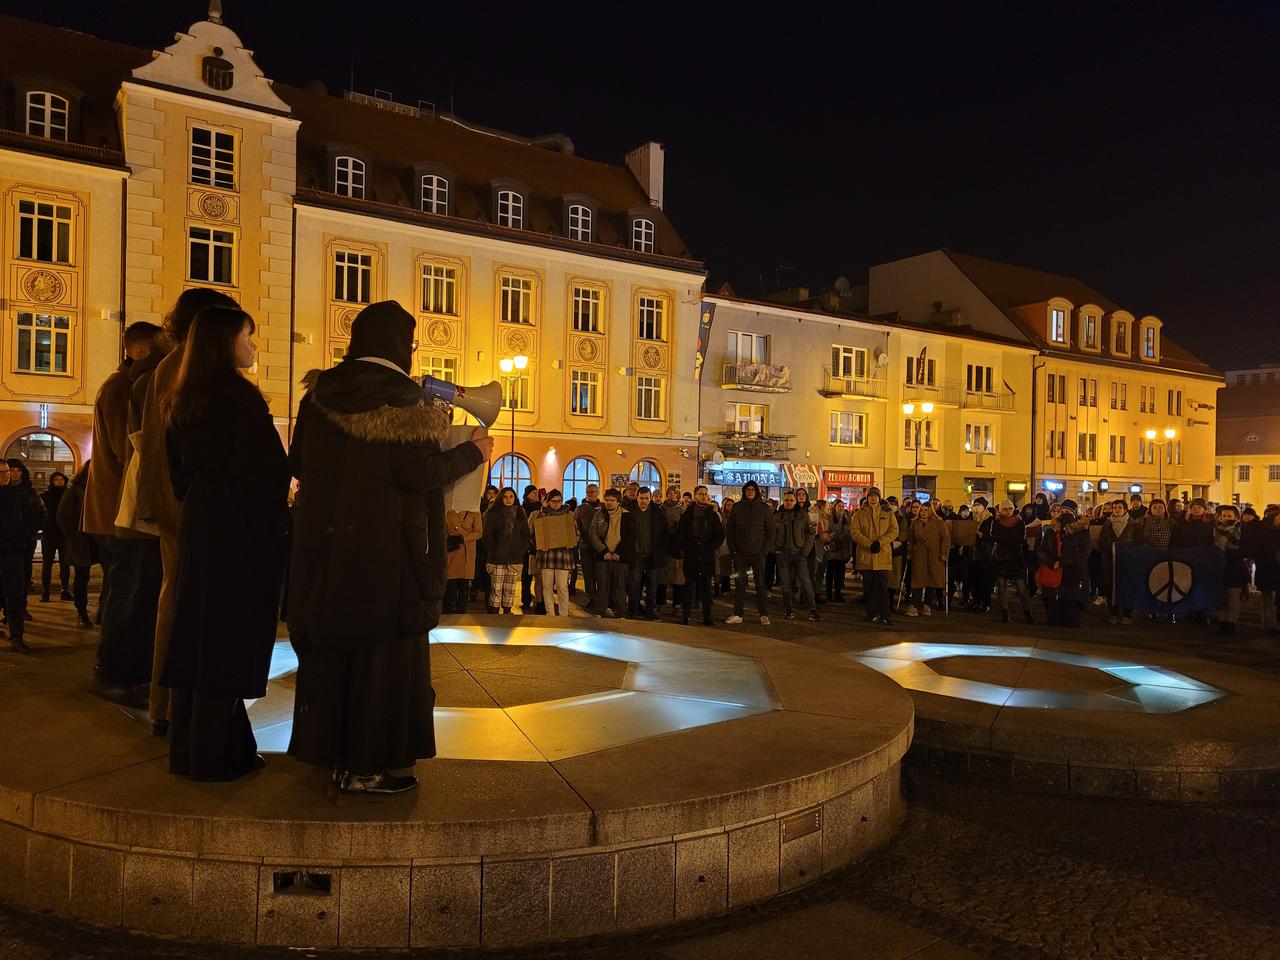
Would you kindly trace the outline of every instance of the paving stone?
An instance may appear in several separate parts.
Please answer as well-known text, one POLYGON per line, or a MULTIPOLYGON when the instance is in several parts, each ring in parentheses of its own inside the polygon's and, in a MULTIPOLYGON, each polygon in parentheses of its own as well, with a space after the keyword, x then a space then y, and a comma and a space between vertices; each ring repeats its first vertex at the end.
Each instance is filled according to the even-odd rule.
POLYGON ((673 921, 675 906, 675 873, 676 853, 675 844, 668 843, 623 850, 617 853, 617 902, 616 923, 619 930, 635 930, 667 924, 673 921))
POLYGON ((482 943, 487 946, 502 946, 533 943, 548 937, 550 866, 548 860, 526 860, 522 861, 484 861, 482 868, 482 943))
POLYGON ((728 900, 730 909, 771 896, 779 892, 780 876, 780 823, 774 819, 728 832, 728 900))
POLYGON ((476 946, 481 940, 481 863, 461 864, 428 864, 413 867, 411 873, 410 946, 415 948, 476 946))
POLYGON ((391 867, 369 867, 347 866, 342 869, 342 893, 339 906, 339 946, 345 948, 404 948, 408 946, 410 925, 410 867, 406 865, 391 867))
POLYGON ((563 858, 552 861, 551 872, 550 934, 553 939, 569 939, 613 931, 615 920, 615 855, 610 853, 563 858))
POLYGON ((675 915, 677 920, 686 920, 719 914, 727 908, 728 866, 728 846, 726 833, 676 842, 675 891, 675 915))
POLYGON ((189 937, 192 928, 193 864, 190 859, 144 855, 130 852, 125 855, 123 879, 123 923, 127 928, 151 933, 189 937))

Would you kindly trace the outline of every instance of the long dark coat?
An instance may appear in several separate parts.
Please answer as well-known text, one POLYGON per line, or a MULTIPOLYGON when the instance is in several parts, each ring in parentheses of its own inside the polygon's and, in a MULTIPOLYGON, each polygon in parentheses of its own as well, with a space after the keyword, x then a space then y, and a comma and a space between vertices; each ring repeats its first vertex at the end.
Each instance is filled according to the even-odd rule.
POLYGON ((1088 598, 1090 585, 1088 562, 1092 547, 1088 520, 1079 518, 1065 527, 1056 519, 1044 525, 1044 531, 1036 557, 1042 564, 1051 566, 1060 560, 1063 572, 1062 583, 1055 593, 1059 599, 1083 602, 1088 598))
POLYGON ((89 467, 86 463, 71 479, 59 503, 55 520, 63 534, 63 552, 67 563, 74 567, 86 567, 98 563, 97 546, 92 537, 82 531, 81 526, 89 467))
POLYGON ((724 539, 724 526, 714 508, 709 505, 703 506, 696 503, 683 511, 676 526, 674 538, 683 556, 683 567, 686 577, 701 575, 715 576, 717 568, 717 552, 724 539), (703 521, 695 525, 695 520, 703 521))
POLYGON ((275 641, 285 556, 289 473, 283 445, 261 393, 247 381, 236 377, 215 406, 196 419, 168 427, 166 447, 173 490, 182 507, 179 529, 179 552, 172 631, 160 682, 167 687, 219 698, 256 698, 265 695, 269 664, 275 641))
POLYGON ((1026 573, 1025 563, 1026 527, 1022 519, 1015 514, 1012 524, 1002 524, 998 516, 989 517, 982 526, 993 547, 991 554, 995 573, 999 577, 1012 580, 1023 579, 1026 573))
POLYGON ((317 764, 339 763, 362 774, 406 766, 435 754, 427 633, 438 621, 446 574, 444 487, 481 465, 480 451, 472 442, 441 452, 449 425, 448 413, 423 401, 420 387, 407 376, 376 363, 348 359, 332 370, 308 373, 288 460, 300 486, 295 500, 288 618, 291 641, 300 658, 290 755, 317 764))

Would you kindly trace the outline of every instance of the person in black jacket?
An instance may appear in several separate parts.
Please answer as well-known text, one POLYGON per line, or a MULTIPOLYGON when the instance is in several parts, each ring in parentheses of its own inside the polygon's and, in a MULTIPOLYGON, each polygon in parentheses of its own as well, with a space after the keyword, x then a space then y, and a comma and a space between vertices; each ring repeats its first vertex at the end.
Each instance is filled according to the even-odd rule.
POLYGON ((188 336, 174 388, 162 404, 166 452, 173 491, 181 506, 173 620, 160 682, 169 690, 169 772, 200 781, 229 781, 263 766, 243 700, 264 697, 276 636, 285 559, 289 473, 285 452, 263 395, 240 373, 254 363, 253 320, 239 308, 207 307, 197 313, 188 336))
POLYGON ((734 559, 735 574, 737 581, 734 598, 734 614, 725 621, 730 624, 743 623, 747 574, 751 570, 755 586, 759 618, 762 625, 769 625, 768 608, 768 589, 765 570, 765 554, 773 551, 776 536, 774 514, 768 503, 760 496, 758 485, 752 480, 742 486, 742 498, 734 507, 725 525, 727 546, 734 559))
POLYGON ((26 465, 20 458, 9 458, 8 463, 10 470, 10 485, 17 488, 25 500, 28 512, 33 519, 35 526, 28 536, 25 552, 24 565, 25 583, 29 591, 33 584, 34 555, 38 540, 38 532, 44 527, 46 516, 42 499, 35 489, 26 465))
POLYGON ((51 577, 56 556, 59 567, 61 583, 61 600, 74 599, 69 591, 69 570, 62 531, 57 521, 58 507, 67 489, 68 477, 60 471, 55 471, 50 475, 48 488, 40 496, 46 517, 41 538, 41 550, 43 561, 41 603, 50 602, 51 577))
POLYGON ((40 517, 32 510, 31 501, 21 487, 10 483, 11 466, 8 462, 0 461, 0 582, 4 590, 4 603, 11 645, 19 652, 29 652, 30 648, 24 641, 27 590, 26 585, 26 547, 41 523, 40 517))
POLYGON ((642 615, 642 592, 646 598, 643 608, 644 619, 655 620, 657 616, 657 576, 667 559, 667 526, 666 515, 660 505, 653 502, 651 488, 642 485, 638 490, 636 504, 629 512, 633 517, 635 529, 635 542, 629 566, 628 587, 628 616, 633 619, 642 615))
POLYGON ((626 609, 625 584, 634 550, 635 536, 635 519, 633 514, 622 508, 620 491, 610 488, 604 495, 604 506, 596 512, 588 527, 588 541, 596 556, 597 591, 593 613, 603 617, 620 617, 626 609))
POLYGON ((486 462, 494 442, 478 427, 471 440, 442 452, 452 417, 444 408, 425 402, 420 385, 410 377, 416 324, 414 317, 392 300, 367 306, 355 319, 347 356, 334 368, 307 374, 290 452, 290 465, 299 485, 294 510, 288 620, 291 641, 299 655, 291 756, 333 769, 340 793, 391 794, 415 788, 416 777, 392 773, 435 755, 428 633, 436 625, 444 589, 446 550, 444 488, 486 462))
POLYGON ((1079 628, 1081 615, 1089 590, 1088 558, 1092 548, 1088 519, 1077 519, 1077 506, 1073 500, 1063 500, 1060 512, 1045 527, 1037 553, 1042 566, 1062 572, 1060 586, 1044 588, 1043 595, 1050 625, 1079 628))
POLYGON ((485 546, 489 584, 486 606, 487 613, 511 614, 523 565, 527 559, 531 539, 527 516, 522 506, 517 503, 514 489, 505 486, 500 492, 497 501, 484 515, 481 541, 485 546))
POLYGON ((88 587, 92 565, 98 562, 96 540, 82 531, 82 521, 85 491, 90 463, 86 463, 72 479, 58 505, 56 520, 63 535, 63 554, 73 570, 72 588, 71 592, 77 615, 77 628, 91 629, 93 624, 88 615, 88 587))
POLYGON ((1011 583, 1015 588, 1027 623, 1034 623, 1029 593, 1025 581, 1025 559, 1026 527, 1011 500, 1004 500, 999 504, 996 515, 987 519, 984 523, 986 534, 991 544, 991 562, 994 570, 996 595, 1002 623, 1009 623, 1007 590, 1011 583))
POLYGON ((719 516, 710 501, 708 488, 702 484, 694 488, 694 503, 682 513, 677 525, 675 537, 683 552, 683 569, 686 581, 683 598, 682 622, 688 625, 694 599, 699 599, 702 605, 704 625, 712 625, 712 599, 711 580, 717 568, 717 552, 724 539, 724 528, 719 516))

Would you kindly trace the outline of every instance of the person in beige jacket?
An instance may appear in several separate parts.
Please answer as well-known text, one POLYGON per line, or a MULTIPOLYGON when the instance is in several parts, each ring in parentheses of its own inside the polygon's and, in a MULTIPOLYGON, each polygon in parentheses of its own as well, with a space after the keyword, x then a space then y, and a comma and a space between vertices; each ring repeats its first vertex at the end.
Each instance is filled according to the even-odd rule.
POLYGON ((862 573, 864 593, 867 599, 867 616, 872 622, 887 625, 889 620, 888 572, 893 568, 892 545, 899 536, 898 522, 892 511, 882 503, 879 488, 870 487, 860 508, 853 512, 850 525, 850 534, 856 547, 855 568, 862 573))
POLYGON ((932 598, 935 605, 944 606, 943 592, 947 586, 947 562, 950 550, 950 532, 947 521, 935 514, 932 502, 921 503, 919 515, 911 522, 908 539, 910 552, 911 603, 906 616, 931 615, 932 609, 928 601, 932 598))
POLYGON ((178 531, 182 506, 173 493, 166 450, 162 404, 175 385, 183 359, 186 336, 196 314, 207 305, 238 309, 238 304, 223 292, 205 288, 193 288, 181 293, 165 321, 165 328, 174 346, 132 397, 132 407, 140 413, 141 441, 139 451, 141 458, 138 474, 136 517, 159 528, 162 569, 162 578, 155 627, 148 709, 154 732, 160 737, 168 730, 170 699, 169 690, 159 682, 169 647, 175 597, 178 556, 178 531))
POLYGON ((475 576, 477 556, 477 544, 483 532, 482 516, 478 511, 468 511, 448 510, 445 516, 447 555, 446 587, 443 602, 443 613, 466 613, 472 582, 475 576))

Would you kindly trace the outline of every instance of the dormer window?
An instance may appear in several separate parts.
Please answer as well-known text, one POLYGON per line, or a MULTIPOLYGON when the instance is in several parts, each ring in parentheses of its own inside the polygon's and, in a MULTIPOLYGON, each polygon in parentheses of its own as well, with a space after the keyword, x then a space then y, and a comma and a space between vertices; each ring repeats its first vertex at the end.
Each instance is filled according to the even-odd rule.
POLYGON ((1128 342, 1128 325, 1127 321, 1116 319, 1115 324, 1114 351, 1117 355, 1127 355, 1129 351, 1128 342))
POLYGON ((365 199, 365 165, 363 161, 349 156, 338 156, 335 161, 335 174, 334 179, 335 193, 341 196, 360 199, 365 199))
POLYGON ((1145 325, 1143 328, 1142 351, 1143 359, 1147 359, 1154 360, 1159 358, 1158 337, 1158 333, 1157 328, 1153 325, 1145 325))
POLYGON ((1098 350, 1098 325, 1099 319, 1096 315, 1089 313, 1084 313, 1081 318, 1082 335, 1083 345, 1086 349, 1098 350))
POLYGON ((578 204, 569 205, 567 222, 568 226, 568 235, 570 239, 586 242, 590 242, 592 238, 592 211, 588 207, 578 204))
POLYGON ((1049 340, 1054 343, 1061 344, 1066 344, 1067 340, 1066 331, 1066 311, 1060 308, 1055 307, 1050 309, 1049 328, 1049 340))
POLYGON ((637 252, 648 253, 655 253, 656 228, 653 220, 645 218, 635 218, 632 223, 632 249, 637 252))
POLYGON ((448 180, 441 176, 429 173, 421 178, 421 195, 422 211, 445 216, 448 212, 448 193, 449 187, 448 180))
POLYGON ((26 131, 28 135, 67 142, 69 125, 69 100, 59 95, 45 91, 33 91, 26 94, 26 131))
POLYGON ((523 229, 523 215, 524 199, 521 194, 513 190, 500 190, 497 195, 497 222, 499 226, 515 229, 523 229))

